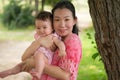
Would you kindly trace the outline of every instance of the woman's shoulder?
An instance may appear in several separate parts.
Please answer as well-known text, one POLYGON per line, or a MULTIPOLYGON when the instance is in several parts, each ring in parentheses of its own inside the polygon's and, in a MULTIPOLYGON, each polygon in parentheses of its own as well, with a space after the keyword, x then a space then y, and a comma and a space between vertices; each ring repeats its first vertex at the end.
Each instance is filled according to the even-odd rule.
POLYGON ((67 41, 67 42, 71 40, 73 41, 80 40, 79 36, 73 33, 71 34, 67 37, 65 41, 67 41))
POLYGON ((79 38, 79 36, 73 33, 72 33, 70 37, 73 38, 79 38))

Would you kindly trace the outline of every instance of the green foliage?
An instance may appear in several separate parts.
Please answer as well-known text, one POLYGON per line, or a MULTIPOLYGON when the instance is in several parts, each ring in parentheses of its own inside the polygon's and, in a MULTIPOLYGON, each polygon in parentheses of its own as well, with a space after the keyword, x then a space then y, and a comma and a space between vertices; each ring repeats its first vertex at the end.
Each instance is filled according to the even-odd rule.
POLYGON ((10 25, 12 22, 13 21, 15 21, 16 17, 16 15, 17 17, 21 10, 21 7, 11 1, 12 2, 8 5, 4 7, 3 18, 3 23, 10 25))
POLYGON ((93 59, 96 59, 99 55, 99 53, 94 53, 92 56, 93 59))
MULTIPOLYGON (((96 46, 95 39, 94 39, 94 31, 93 28, 91 28, 91 31, 89 31, 89 32, 87 31, 86 35, 87 35, 89 40, 91 40, 91 44, 93 45, 93 48, 95 48, 96 49, 96 52, 92 55, 92 58, 95 59, 99 57, 100 59, 99 60, 101 59, 99 54, 99 56, 98 49, 97 49, 97 46, 96 46), (90 32, 93 31, 93 32, 90 32)), ((89 29, 90 30, 90 29, 89 29)))
POLYGON ((5 26, 9 28, 7 29, 11 29, 25 27, 33 24, 34 20, 33 21, 34 17, 32 15, 32 8, 29 6, 23 8, 23 5, 18 4, 22 1, 16 0, 18 1, 12 0, 10 0, 10 3, 4 7, 4 11, 2 15, 2 21, 5 25, 5 26))
MULTIPOLYGON (((62 0, 45 0, 45 4, 49 5, 54 6, 57 2, 62 1, 62 0)), ((68 1, 72 1, 72 0, 68 0, 68 1)), ((65 1, 63 0, 63 1, 65 1)))
POLYGON ((34 17, 32 15, 32 9, 28 6, 26 7, 25 8, 21 10, 21 12, 16 20, 16 25, 17 23, 18 27, 22 27, 26 26, 31 25, 34 23, 34 17))

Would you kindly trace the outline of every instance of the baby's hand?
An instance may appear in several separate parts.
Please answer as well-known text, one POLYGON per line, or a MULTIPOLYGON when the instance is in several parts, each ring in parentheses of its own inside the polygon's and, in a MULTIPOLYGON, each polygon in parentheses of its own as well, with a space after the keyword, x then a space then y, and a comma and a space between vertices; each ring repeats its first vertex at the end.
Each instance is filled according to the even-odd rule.
POLYGON ((65 50, 60 50, 58 56, 60 57, 64 57, 66 54, 65 50))

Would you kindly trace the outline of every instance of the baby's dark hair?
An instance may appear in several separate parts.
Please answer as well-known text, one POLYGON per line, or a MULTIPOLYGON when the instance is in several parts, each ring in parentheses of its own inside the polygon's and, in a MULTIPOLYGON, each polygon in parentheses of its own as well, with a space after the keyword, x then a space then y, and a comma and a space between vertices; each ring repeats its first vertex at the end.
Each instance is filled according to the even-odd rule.
POLYGON ((47 11, 40 11, 35 18, 35 19, 40 20, 46 21, 48 18, 51 22, 52 24, 52 13, 47 11))

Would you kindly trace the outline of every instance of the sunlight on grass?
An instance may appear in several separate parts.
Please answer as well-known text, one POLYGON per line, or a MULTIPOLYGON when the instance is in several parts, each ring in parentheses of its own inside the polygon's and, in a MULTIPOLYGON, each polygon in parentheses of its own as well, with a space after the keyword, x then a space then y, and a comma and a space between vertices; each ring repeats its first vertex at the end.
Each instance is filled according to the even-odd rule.
POLYGON ((93 44, 90 42, 95 41, 94 38, 94 32, 93 27, 89 27, 91 28, 88 28, 82 31, 80 34, 81 41, 83 46, 82 45, 83 49, 83 54, 81 62, 79 66, 78 77, 78 79, 76 80, 107 80, 106 74, 104 68, 102 61, 99 61, 99 56, 98 58, 94 60, 93 58, 92 60, 92 55, 97 52, 99 52, 94 47, 96 44, 95 43, 93 44), (90 33, 91 37, 90 40, 87 34, 88 33, 90 33))
POLYGON ((23 31, 25 32, 19 31, 20 32, 16 31, 18 32, 10 31, 4 31, 6 32, 1 31, 0 34, 1 35, 0 40, 31 40, 31 38, 29 37, 27 37, 33 35, 33 32, 30 32, 32 33, 25 31, 27 32, 23 31), (1 34, 5 33, 4 34, 4 35, 1 34), (25 35, 26 35, 26 36, 25 37, 25 35))
POLYGON ((96 69, 96 66, 92 65, 88 67, 90 68, 88 69, 94 69, 92 70, 96 69))
POLYGON ((33 37, 32 38, 33 34, 33 31, 29 32, 30 31, 26 31, 22 30, 24 31, 16 31, 18 32, 12 31, 3 31, 5 32, 1 31, 0 32, 0 36, 1 34, 0 40, 13 40, 26 41, 26 40, 31 41, 33 37), (4 35, 3 36, 3 34, 4 34, 4 35), (26 36, 25 37, 25 35, 26 35, 26 36))
POLYGON ((33 40, 33 38, 34 30, 30 28, 29 30, 29 28, 25 29, 21 29, 11 30, 6 29, 8 28, 2 27, 1 23, 0 26, 1 24, 0 29, 0 40, 11 40, 24 41, 29 41, 33 40))

